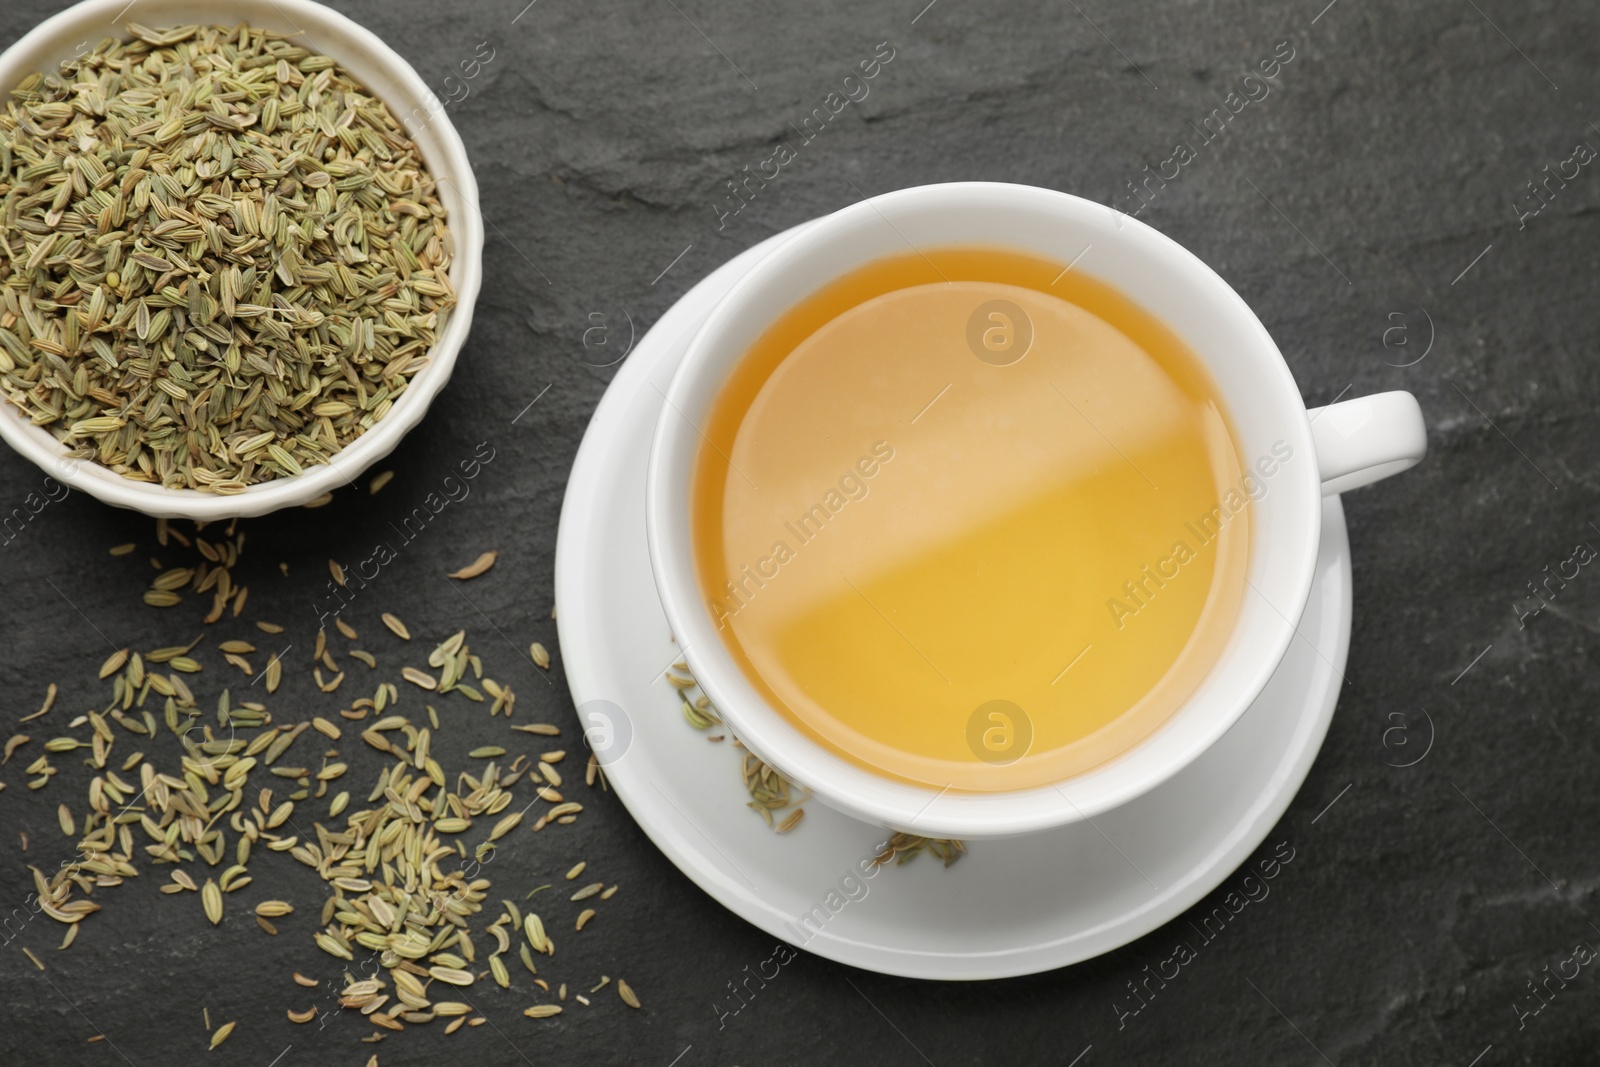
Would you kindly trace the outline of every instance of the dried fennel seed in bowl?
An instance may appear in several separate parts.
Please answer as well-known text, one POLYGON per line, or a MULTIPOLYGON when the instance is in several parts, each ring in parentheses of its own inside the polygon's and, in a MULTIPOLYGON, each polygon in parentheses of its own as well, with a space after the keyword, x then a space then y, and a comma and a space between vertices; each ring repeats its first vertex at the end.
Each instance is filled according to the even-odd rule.
POLYGON ((383 417, 420 369, 456 298, 448 276, 453 252, 444 210, 420 153, 390 110, 326 56, 260 29, 186 26, 157 31, 130 23, 131 40, 108 40, 57 72, 32 74, 11 91, 0 119, 0 390, 33 421, 64 442, 73 458, 93 459, 129 479, 228 494, 323 463, 383 417))

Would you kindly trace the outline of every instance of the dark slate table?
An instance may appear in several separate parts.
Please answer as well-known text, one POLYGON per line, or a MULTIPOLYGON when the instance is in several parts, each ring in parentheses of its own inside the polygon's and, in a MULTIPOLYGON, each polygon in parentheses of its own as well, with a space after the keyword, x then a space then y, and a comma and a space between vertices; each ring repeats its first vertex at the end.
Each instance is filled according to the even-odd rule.
MULTIPOLYGON (((1594 1062, 1600 979, 1581 962, 1600 941, 1595 647, 1600 628, 1600 578, 1586 565, 1540 606, 1529 588, 1600 537, 1600 481, 1594 473, 1600 179, 1584 161, 1600 143, 1600 16, 1592 5, 1466 0, 1222 3, 810 3, 337 0, 336 6, 379 33, 437 87, 487 40, 494 54, 450 111, 475 161, 489 227, 486 283, 455 379, 389 463, 398 476, 378 497, 349 489, 325 509, 252 520, 241 576, 253 586, 250 614, 306 623, 329 556, 357 557, 482 440, 498 450, 465 504, 448 508, 396 563, 384 605, 428 633, 463 627, 520 694, 518 719, 575 723, 558 662, 546 685, 516 653, 535 638, 552 647, 552 555, 564 482, 587 421, 612 375, 582 340, 596 316, 648 326, 701 275, 762 238, 868 195, 914 184, 981 177, 1057 188, 1133 210, 1198 253, 1245 295, 1279 342, 1309 402, 1398 387, 1417 394, 1430 421, 1430 457, 1413 473, 1347 498, 1357 588, 1348 687, 1311 776, 1273 836, 1297 850, 1272 890, 1119 1028, 1130 985, 1166 955, 1183 921, 1093 962, 1025 979, 956 986, 881 977, 803 955, 722 1030, 712 1007, 729 976, 771 954, 771 939, 728 913, 675 870, 610 799, 572 828, 574 848, 625 888, 582 948, 600 971, 628 975, 647 1005, 528 1023, 518 997, 479 992, 492 1025, 453 1036, 422 1027, 377 1046, 381 1064, 506 1064, 1073 1063, 1573 1064, 1594 1062), (755 167, 883 41, 895 50, 865 99, 848 107, 734 217, 725 182, 755 167), (491 546, 503 556, 470 605, 443 591, 436 575, 491 546), (1128 190, 1148 168, 1179 172, 1142 205, 1128 190), (1266 92, 1244 77, 1279 49, 1292 54, 1266 92), (1200 126, 1238 92, 1225 133, 1201 147, 1200 126)), ((209 928, 194 897, 159 897, 164 870, 112 891, 68 952, 55 951, 61 928, 41 918, 0 949, 0 1063, 15 1064, 202 1063, 202 1009, 241 1028, 207 1063, 364 1064, 366 1026, 348 1016, 320 1031, 284 1021, 292 969, 332 973, 301 916, 275 941, 241 918, 209 928)), ((0 594, 0 734, 61 681, 57 722, 104 699, 92 678, 110 643, 150 646, 194 637, 198 613, 158 615, 141 604, 153 523, 75 494, 2 535, 0 594), (106 555, 125 540, 141 544, 132 561, 106 555)), ((83 796, 63 779, 30 794, 21 771, 51 731, 29 724, 36 741, 0 772, 0 898, 9 912, 32 890, 25 863, 52 867, 70 855, 54 806, 83 796)), ((0 452, 0 502, 8 512, 43 484, 40 471, 0 452)), ((10 0, 0 10, 0 44, 61 7, 57 0, 10 0)), ((520 884, 555 862, 529 848, 501 861, 520 884)), ((274 867, 297 899, 318 899, 316 878, 287 861, 274 867)), ((296 669, 284 694, 315 695, 296 669)))

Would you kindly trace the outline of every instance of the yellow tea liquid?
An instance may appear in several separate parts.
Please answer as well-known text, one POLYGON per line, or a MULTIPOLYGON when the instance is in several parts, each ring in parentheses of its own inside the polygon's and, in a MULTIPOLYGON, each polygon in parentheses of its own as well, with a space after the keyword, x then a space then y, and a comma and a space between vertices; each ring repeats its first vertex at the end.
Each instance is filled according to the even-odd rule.
POLYGON ((999 249, 963 247, 897 255, 856 270, 801 300, 757 341, 713 404, 693 484, 693 531, 699 583, 729 649, 758 690, 795 725, 839 756, 894 778, 965 791, 1013 790, 1059 781, 1119 755, 1161 725, 1198 686, 1228 639, 1244 590, 1250 516, 1238 489, 1244 473, 1214 386, 1197 358, 1160 321, 1081 269, 999 249))

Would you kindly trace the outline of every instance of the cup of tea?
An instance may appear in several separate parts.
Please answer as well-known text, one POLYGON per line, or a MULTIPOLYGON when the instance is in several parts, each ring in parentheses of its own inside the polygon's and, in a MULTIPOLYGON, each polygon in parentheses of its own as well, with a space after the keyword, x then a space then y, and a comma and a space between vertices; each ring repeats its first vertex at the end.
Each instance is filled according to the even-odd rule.
POLYGON ((1422 413, 1409 393, 1380 393, 1308 411, 1280 352, 1243 299, 1193 254, 1146 224, 1074 195, 1014 184, 960 183, 906 189, 860 202, 799 229, 732 287, 694 336, 666 392, 646 475, 651 568, 668 618, 696 679, 742 743, 826 803, 861 819, 927 836, 970 838, 1030 832, 1089 818, 1151 790, 1206 751, 1252 704, 1285 655, 1311 590, 1324 495, 1358 487, 1417 464, 1427 449, 1422 413))

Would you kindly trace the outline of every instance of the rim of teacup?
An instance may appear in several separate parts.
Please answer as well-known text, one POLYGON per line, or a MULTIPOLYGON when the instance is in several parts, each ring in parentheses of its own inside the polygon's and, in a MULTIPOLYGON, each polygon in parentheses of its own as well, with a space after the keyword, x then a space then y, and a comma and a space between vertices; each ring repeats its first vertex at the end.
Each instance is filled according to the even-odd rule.
POLYGON ((1252 310, 1225 281, 1183 246, 1138 220, 1069 194, 1027 186, 976 182, 914 187, 859 202, 810 224, 758 263, 726 293, 695 334, 668 387, 652 445, 646 484, 647 529, 654 577, 672 630, 699 685, 743 744, 832 807, 868 821, 926 836, 966 838, 1026 833, 1087 819, 1128 802, 1172 777, 1226 733, 1264 688, 1286 651, 1310 592, 1319 540, 1320 481, 1304 401, 1278 349, 1252 310), (857 766, 811 739, 767 703, 724 645, 697 582, 688 504, 701 423, 729 371, 770 322, 816 288, 854 266, 912 247, 998 243, 1068 261, 1086 245, 1106 250, 1083 269, 1114 285, 1189 341, 1216 376, 1218 356, 1207 347, 1226 342, 1231 380, 1220 384, 1238 436, 1241 416, 1250 415, 1250 443, 1234 441, 1246 465, 1265 430, 1302 459, 1254 511, 1267 510, 1276 530, 1264 544, 1255 514, 1246 599, 1226 648, 1189 701, 1150 735, 1108 762, 1058 783, 1010 792, 966 793, 892 779, 857 766), (1237 399, 1247 387, 1271 412, 1241 413, 1237 399), (1159 307, 1142 291, 1156 285, 1174 287, 1159 307), (1192 336, 1199 321, 1212 332, 1203 346, 1192 336), (1057 247, 1069 231, 1079 243, 1057 247))
MULTIPOLYGON (((438 185, 437 194, 446 207, 454 253, 449 276, 458 298, 427 357, 428 361, 381 420, 322 464, 308 468, 301 474, 252 485, 240 493, 224 495, 189 489, 175 489, 128 479, 92 461, 66 458, 66 449, 46 429, 32 424, 19 408, 0 396, 0 438, 51 476, 106 503, 158 517, 211 521, 254 516, 306 503, 346 485, 394 449, 423 416, 448 381, 468 335, 482 279, 483 226, 475 177, 465 148, 442 105, 415 70, 377 36, 344 15, 313 0, 230 0, 225 12, 228 25, 244 22, 270 30, 303 35, 311 46, 334 59, 392 109, 411 134, 438 185), (406 119, 421 114, 427 118, 417 129, 406 119)), ((202 0, 142 0, 132 13, 126 0, 85 0, 41 22, 0 54, 0 86, 9 88, 31 73, 64 64, 101 39, 121 33, 125 16, 146 24, 218 23, 219 8, 202 0)))

